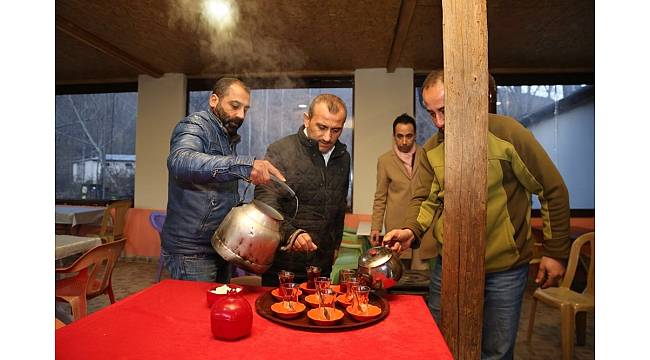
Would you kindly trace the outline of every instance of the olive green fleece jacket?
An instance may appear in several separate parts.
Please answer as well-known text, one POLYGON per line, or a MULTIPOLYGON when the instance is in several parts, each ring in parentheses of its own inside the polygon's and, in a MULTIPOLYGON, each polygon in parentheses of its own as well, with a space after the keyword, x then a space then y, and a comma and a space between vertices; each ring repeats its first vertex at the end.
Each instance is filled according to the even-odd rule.
MULTIPOLYGON (((485 257, 485 272, 501 271, 529 262, 532 257, 533 243, 530 224, 531 194, 536 193, 540 202, 543 223, 544 245, 543 256, 566 259, 570 249, 569 229, 570 213, 568 190, 559 172, 545 151, 528 130, 513 118, 489 114, 488 125, 487 226, 485 257)), ((441 249, 443 244, 444 200, 444 133, 439 133, 433 135, 423 147, 426 154, 421 160, 419 173, 413 184, 413 194, 407 211, 405 228, 411 229, 416 237, 412 247, 419 248, 420 238, 430 226, 434 226, 433 235, 441 249)))

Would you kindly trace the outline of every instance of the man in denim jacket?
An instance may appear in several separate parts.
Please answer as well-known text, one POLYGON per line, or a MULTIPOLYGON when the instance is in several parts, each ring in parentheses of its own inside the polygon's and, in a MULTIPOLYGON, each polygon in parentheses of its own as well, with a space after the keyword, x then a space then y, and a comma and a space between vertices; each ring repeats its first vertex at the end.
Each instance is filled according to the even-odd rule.
POLYGON ((242 81, 234 78, 221 78, 215 84, 209 99, 209 110, 194 113, 181 120, 176 126, 172 134, 167 162, 169 173, 167 215, 161 235, 163 260, 173 279, 228 283, 231 273, 227 262, 216 253, 211 244, 211 237, 230 210, 239 203, 238 183, 239 179, 249 179, 255 185, 268 183, 272 174, 284 181, 284 176, 267 160, 257 160, 252 156, 236 155, 236 145, 240 140, 237 130, 243 123, 250 101, 250 91, 242 81))

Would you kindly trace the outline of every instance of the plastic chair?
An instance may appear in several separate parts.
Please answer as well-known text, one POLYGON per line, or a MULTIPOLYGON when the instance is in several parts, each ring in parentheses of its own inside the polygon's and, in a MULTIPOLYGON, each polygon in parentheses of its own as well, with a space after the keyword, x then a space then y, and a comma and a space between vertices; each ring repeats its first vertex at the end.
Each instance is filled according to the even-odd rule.
POLYGON ((538 300, 560 309, 561 315, 562 359, 573 359, 574 333, 576 333, 576 316, 578 316, 578 326, 577 330, 579 342, 584 342, 584 335, 586 324, 586 312, 595 312, 595 232, 589 232, 578 237, 572 245, 566 273, 559 287, 553 287, 544 289, 538 288, 533 294, 527 340, 530 342, 534 325, 535 313, 538 300), (586 287, 582 293, 570 290, 580 258, 581 248, 588 242, 590 246, 590 257, 586 287))
POLYGON ((119 200, 108 205, 104 211, 100 230, 99 234, 95 234, 101 238, 102 238, 102 242, 107 243, 123 238, 124 234, 124 229, 126 221, 126 214, 132 203, 132 200, 119 200), (115 216, 111 215, 114 209, 115 216), (112 227, 108 225, 112 223, 112 227))
POLYGON ((73 318, 75 321, 87 315, 87 300, 103 294, 108 294, 111 303, 115 303, 115 298, 113 292, 111 282, 112 272, 116 262, 125 245, 126 239, 122 239, 105 244, 99 245, 88 251, 81 256, 69 267, 56 269, 56 274, 75 274, 55 281, 55 294, 56 300, 68 302, 72 308, 73 318))
MULTIPOLYGON (((149 218, 151 224, 158 233, 160 241, 160 234, 162 230, 166 217, 166 213, 159 211, 152 211, 149 218)), ((161 248, 161 253, 159 258, 159 262, 157 272, 157 276, 154 282, 159 282, 161 278, 163 266, 163 261, 162 250, 161 248)))
POLYGON ((55 330, 65 326, 67 325, 62 321, 55 317, 55 330))

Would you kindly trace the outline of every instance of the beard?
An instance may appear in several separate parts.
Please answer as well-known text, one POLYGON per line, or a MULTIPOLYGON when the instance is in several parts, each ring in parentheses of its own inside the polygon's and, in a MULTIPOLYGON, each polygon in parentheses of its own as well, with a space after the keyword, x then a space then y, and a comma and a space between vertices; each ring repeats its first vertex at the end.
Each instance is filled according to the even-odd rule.
POLYGON ((236 136, 239 129, 243 123, 244 119, 237 117, 236 116, 232 117, 228 115, 220 104, 217 104, 213 110, 216 116, 221 120, 222 124, 226 129, 229 136, 232 137, 236 136))

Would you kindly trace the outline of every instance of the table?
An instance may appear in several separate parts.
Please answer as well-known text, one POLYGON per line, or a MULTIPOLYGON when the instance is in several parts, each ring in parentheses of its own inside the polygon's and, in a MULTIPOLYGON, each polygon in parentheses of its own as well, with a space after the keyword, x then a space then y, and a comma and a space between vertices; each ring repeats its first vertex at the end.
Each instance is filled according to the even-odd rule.
POLYGON ((431 280, 432 270, 413 270, 405 268, 402 276, 397 284, 387 290, 390 294, 404 294, 427 295, 429 291, 429 287, 431 280))
POLYGON ((83 224, 97 224, 101 222, 104 213, 105 207, 93 206, 82 206, 60 205, 55 205, 55 224, 68 224, 74 227, 75 226, 83 224))
POLYGON ((88 224, 100 224, 104 214, 105 207, 97 206, 83 206, 61 205, 55 205, 55 224, 57 225, 57 229, 61 226, 66 234, 78 234, 79 230, 79 225, 88 224))
POLYGON ((193 359, 280 359, 290 348, 290 359, 404 359, 453 359, 451 354, 422 297, 411 295, 385 295, 390 303, 390 312, 385 319, 371 326, 340 332, 311 332, 282 326, 259 316, 255 311, 255 299, 270 288, 244 286, 242 294, 252 306, 254 316, 251 336, 235 341, 221 341, 213 338, 210 327, 210 310, 207 305, 206 292, 216 284, 211 283, 174 280, 163 281, 100 310, 55 331, 55 350, 57 359, 151 359, 170 358, 193 359), (332 350, 323 352, 314 351, 317 343, 320 348, 332 350))
POLYGON ((55 235, 55 260, 59 260, 78 253, 82 253, 96 246, 101 244, 101 237, 88 237, 68 235, 55 235))

